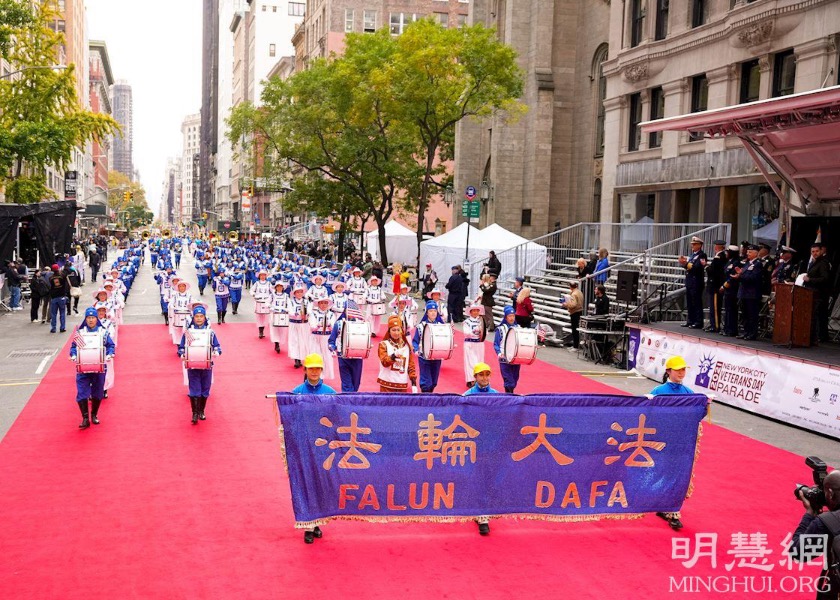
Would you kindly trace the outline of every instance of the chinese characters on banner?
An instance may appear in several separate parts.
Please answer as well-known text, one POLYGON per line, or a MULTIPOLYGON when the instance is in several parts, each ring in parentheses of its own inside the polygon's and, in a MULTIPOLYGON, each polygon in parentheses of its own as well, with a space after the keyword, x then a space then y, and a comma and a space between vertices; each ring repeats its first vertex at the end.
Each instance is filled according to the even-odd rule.
POLYGON ((484 515, 535 515, 554 520, 575 519, 678 511, 689 491, 700 423, 706 412, 707 398, 700 395, 653 398, 599 395, 549 395, 484 397, 448 395, 355 394, 330 397, 277 394, 296 521, 298 525, 346 516, 374 520, 464 519, 484 515))

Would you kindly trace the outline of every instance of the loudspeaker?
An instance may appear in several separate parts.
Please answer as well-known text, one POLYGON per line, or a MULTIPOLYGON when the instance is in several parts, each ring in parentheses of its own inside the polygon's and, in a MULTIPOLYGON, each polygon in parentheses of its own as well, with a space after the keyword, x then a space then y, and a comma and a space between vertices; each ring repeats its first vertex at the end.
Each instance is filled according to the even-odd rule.
POLYGON ((630 304, 638 301, 639 271, 618 271, 617 278, 617 282, 616 301, 630 304))

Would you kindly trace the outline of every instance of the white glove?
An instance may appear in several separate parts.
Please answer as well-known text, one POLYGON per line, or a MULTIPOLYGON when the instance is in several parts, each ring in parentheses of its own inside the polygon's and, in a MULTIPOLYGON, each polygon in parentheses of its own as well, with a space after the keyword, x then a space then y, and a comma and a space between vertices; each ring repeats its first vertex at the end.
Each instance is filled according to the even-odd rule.
POLYGON ((417 391, 417 386, 412 385, 411 388, 411 393, 416 394, 418 390, 417 391))
POLYGON ((113 360, 114 356, 115 355, 109 355, 107 356, 106 357, 106 361, 110 361, 113 360))
POLYGON ((69 360, 72 362, 76 362, 76 357, 71 356, 70 355, 69 360))

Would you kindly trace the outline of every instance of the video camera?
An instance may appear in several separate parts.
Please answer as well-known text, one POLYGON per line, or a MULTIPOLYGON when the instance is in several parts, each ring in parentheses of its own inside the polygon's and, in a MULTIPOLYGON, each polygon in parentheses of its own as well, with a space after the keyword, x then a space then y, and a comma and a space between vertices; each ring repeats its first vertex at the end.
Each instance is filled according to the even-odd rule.
POLYGON ((826 499, 823 487, 823 482, 827 475, 827 465, 823 460, 815 456, 808 456, 805 460, 806 465, 812 469, 813 480, 815 485, 811 487, 801 484, 797 484, 793 495, 800 501, 800 493, 809 503, 812 509, 816 512, 820 512, 826 505, 826 499))

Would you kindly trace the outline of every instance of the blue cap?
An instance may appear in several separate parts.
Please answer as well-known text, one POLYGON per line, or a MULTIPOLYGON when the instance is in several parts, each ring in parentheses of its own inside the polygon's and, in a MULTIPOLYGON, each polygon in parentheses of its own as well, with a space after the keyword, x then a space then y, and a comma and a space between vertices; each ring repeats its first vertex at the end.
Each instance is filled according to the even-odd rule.
POLYGON ((438 311, 439 309, 438 303, 435 301, 430 300, 426 302, 425 309, 426 311, 430 310, 434 310, 438 311))
POLYGON ((503 310, 504 316, 506 316, 510 314, 515 314, 515 309, 511 306, 505 306, 503 310))
POLYGON ((90 307, 86 309, 84 314, 85 318, 92 316, 93 317, 97 317, 98 319, 98 314, 96 309, 92 307, 90 307))
POLYGON ((206 309, 202 306, 197 306, 193 308, 193 312, 192 313, 194 316, 198 314, 200 314, 206 316, 206 309))
POLYGON ((515 278, 517 282, 524 283, 525 281, 524 277, 519 276, 515 278))

